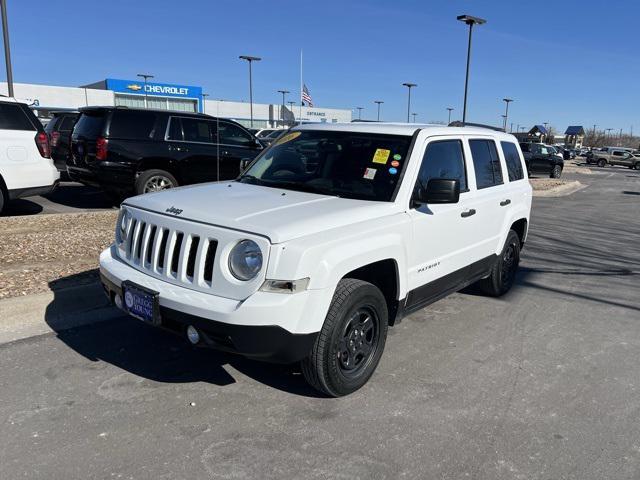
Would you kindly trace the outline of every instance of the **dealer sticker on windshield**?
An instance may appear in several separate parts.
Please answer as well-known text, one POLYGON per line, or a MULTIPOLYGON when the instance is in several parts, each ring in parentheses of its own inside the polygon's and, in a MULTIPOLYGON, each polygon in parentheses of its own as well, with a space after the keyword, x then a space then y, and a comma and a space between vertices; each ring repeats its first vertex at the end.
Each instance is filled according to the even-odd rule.
POLYGON ((391 153, 391 151, 387 149, 376 149, 372 162, 382 164, 386 164, 388 160, 391 153))
POLYGON ((366 168, 364 173, 363 178, 367 179, 372 180, 374 179, 377 172, 377 169, 371 168, 366 168))

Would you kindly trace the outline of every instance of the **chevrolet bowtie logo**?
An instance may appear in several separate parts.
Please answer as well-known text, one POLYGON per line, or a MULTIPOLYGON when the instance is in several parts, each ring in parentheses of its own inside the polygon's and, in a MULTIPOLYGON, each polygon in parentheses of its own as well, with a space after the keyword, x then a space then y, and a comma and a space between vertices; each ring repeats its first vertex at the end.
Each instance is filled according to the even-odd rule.
POLYGON ((138 91, 142 89, 142 86, 141 86, 137 84, 130 84, 132 85, 127 85, 127 89, 135 91, 138 91))

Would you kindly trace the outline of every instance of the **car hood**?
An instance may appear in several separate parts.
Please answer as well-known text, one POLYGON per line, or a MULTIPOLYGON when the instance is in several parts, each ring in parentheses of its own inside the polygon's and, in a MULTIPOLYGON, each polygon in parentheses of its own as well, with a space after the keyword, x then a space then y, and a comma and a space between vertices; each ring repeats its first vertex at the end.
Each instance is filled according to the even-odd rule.
POLYGON ((272 243, 279 243, 324 231, 396 213, 398 208, 393 202, 378 202, 347 199, 310 193, 232 182, 225 182, 183 187, 139 196, 128 199, 124 204, 135 207, 198 222, 267 236, 272 243))

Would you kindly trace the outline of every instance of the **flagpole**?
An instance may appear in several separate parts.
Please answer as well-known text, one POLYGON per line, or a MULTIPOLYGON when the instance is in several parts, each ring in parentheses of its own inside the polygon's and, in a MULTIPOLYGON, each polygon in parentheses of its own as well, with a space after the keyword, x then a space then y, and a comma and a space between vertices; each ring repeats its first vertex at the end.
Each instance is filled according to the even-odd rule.
POLYGON ((303 103, 302 99, 303 89, 303 66, 302 68, 303 60, 303 52, 301 48, 300 55, 300 97, 299 118, 299 122, 301 125, 302 115, 302 107, 303 103))

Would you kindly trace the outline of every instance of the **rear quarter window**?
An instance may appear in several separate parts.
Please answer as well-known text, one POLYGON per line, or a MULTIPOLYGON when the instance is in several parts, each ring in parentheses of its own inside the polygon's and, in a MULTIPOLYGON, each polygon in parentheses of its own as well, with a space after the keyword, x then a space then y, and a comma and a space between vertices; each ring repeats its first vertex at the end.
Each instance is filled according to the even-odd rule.
POLYGON ((502 171, 495 143, 493 140, 477 139, 469 140, 469 141, 475 172, 477 189, 482 189, 498 185, 503 183, 502 171))
POLYGON ((12 130, 35 131, 37 130, 30 119, 18 104, 0 103, 0 129, 12 130))
POLYGON ((114 110, 112 116, 109 129, 109 137, 114 138, 118 138, 138 140, 149 140, 154 137, 156 122, 158 115, 156 112, 148 111, 138 111, 114 110))
POLYGON ((517 148, 514 143, 502 141, 501 146, 504 155, 508 173, 509 181, 511 182, 523 179, 524 175, 521 159, 517 148))

